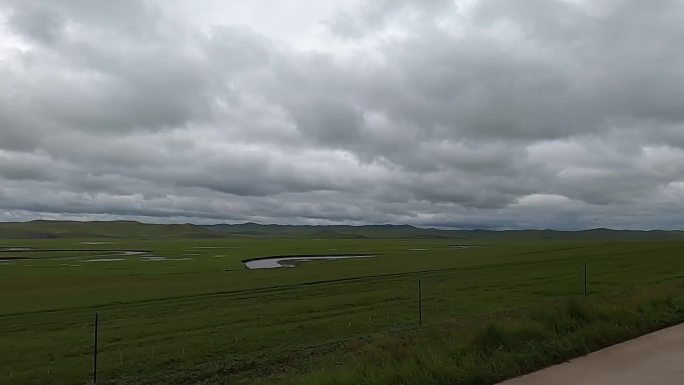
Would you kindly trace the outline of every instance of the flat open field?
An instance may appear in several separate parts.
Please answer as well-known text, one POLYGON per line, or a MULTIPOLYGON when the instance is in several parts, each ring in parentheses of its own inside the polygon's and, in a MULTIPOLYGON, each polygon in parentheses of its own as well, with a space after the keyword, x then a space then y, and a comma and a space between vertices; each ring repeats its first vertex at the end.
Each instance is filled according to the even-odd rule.
POLYGON ((425 325, 524 307, 569 296, 583 295, 585 260, 588 265, 588 295, 604 294, 629 288, 655 286, 684 279, 684 240, 523 240, 386 239, 285 239, 238 237, 191 239, 82 238, 0 240, 0 384, 86 384, 92 377, 93 317, 99 315, 98 383, 251 383, 258 380, 275 382, 291 363, 306 361, 308 355, 337 348, 339 342, 379 333, 391 335, 417 326, 420 319, 418 281, 422 288, 422 320, 425 325), (376 257, 344 260, 300 262, 293 268, 248 270, 241 260, 265 256, 362 254, 376 257))

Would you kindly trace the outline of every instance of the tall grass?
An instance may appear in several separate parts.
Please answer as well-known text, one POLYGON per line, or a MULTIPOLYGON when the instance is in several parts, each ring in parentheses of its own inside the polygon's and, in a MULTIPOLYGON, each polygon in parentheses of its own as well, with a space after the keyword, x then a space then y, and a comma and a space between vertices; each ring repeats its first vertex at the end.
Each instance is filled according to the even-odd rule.
POLYGON ((257 383, 307 384, 426 385, 458 384, 481 385, 491 384, 567 360, 640 335, 684 321, 684 286, 670 286, 633 291, 602 297, 576 297, 536 305, 526 309, 492 316, 455 320, 394 335, 377 335, 360 344, 346 346, 347 351, 328 352, 310 360, 309 364, 283 371, 257 383))

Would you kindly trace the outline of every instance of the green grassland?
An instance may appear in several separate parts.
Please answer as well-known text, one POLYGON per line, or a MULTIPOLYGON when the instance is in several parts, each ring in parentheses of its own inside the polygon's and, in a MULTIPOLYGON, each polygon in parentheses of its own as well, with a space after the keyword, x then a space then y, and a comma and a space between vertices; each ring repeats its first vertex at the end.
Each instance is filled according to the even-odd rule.
MULTIPOLYGON (((684 277, 684 240, 679 232, 616 232, 605 230, 576 233, 542 232, 469 232, 424 230, 403 226, 341 227, 240 226, 146 225, 130 222, 65 223, 35 222, 24 224, 0 224, 0 384, 85 384, 91 377, 93 316, 100 314, 98 383, 125 384, 207 384, 272 382, 349 383, 399 383, 388 374, 388 360, 370 360, 378 365, 360 370, 358 363, 372 346, 404 344, 405 358, 415 364, 415 354, 429 344, 440 346, 430 335, 443 329, 463 343, 484 332, 473 326, 463 327, 461 335, 448 325, 465 323, 479 326, 482 317, 495 319, 535 307, 552 308, 584 293, 584 265, 588 264, 588 295, 593 302, 636 295, 624 292, 655 287, 677 287, 684 277), (296 268, 247 270, 241 260, 265 255, 374 254, 374 258, 300 263, 296 268), (422 287, 424 327, 419 327, 418 280, 422 287)), ((643 322, 598 344, 603 344, 675 322, 680 315, 677 309, 656 306, 650 314, 657 320, 643 322)), ((511 367, 475 383, 486 383, 549 362, 533 359, 533 365, 511 367)), ((390 367, 408 371, 412 366, 393 356, 390 367)), ((580 353, 595 346, 586 343, 583 349, 566 349, 557 358, 580 353)), ((406 373, 407 383, 419 383, 415 373, 406 373)), ((444 381, 424 383, 456 383, 451 372, 444 381)), ((675 298, 682 290, 674 289, 668 295, 675 298)))

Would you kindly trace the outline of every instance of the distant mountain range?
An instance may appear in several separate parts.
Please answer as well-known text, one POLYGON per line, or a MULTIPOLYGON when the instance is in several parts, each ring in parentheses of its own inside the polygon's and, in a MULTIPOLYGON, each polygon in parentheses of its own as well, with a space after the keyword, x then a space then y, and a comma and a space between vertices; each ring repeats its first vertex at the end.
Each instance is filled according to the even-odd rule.
POLYGON ((324 239, 421 239, 488 240, 531 240, 535 239, 562 240, 651 240, 684 239, 684 231, 665 231, 661 230, 643 231, 597 229, 578 231, 532 230, 508 230, 504 231, 484 230, 446 230, 419 228, 408 225, 373 225, 359 226, 337 225, 322 226, 300 225, 265 225, 253 223, 205 225, 181 224, 148 224, 131 221, 54 221, 38 220, 27 222, 0 223, 0 239, 41 239, 64 238, 217 238, 240 237, 297 238, 324 239))
POLYGON ((74 221, 55 221, 37 220, 28 222, 0 223, 0 239, 40 239, 63 238, 128 238, 132 237, 139 238, 197 238, 220 237, 222 235, 202 227, 190 224, 147 224, 131 221, 90 221, 86 222, 74 221))

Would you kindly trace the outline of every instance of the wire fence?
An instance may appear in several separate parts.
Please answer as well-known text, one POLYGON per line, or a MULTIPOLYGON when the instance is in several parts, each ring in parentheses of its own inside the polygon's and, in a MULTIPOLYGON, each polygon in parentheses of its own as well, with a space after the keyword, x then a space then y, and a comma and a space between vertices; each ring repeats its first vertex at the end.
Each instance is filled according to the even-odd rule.
POLYGON ((110 305, 94 309, 77 309, 7 316, 0 316, 2 339, 0 346, 0 384, 47 384, 124 383, 131 378, 153 378, 167 372, 186 372, 193 377, 218 372, 228 377, 261 370, 270 364, 287 364, 288 357, 342 340, 377 333, 392 333, 403 328, 434 324, 453 317, 462 317, 524 307, 543 300, 608 292, 638 286, 648 286, 683 278, 684 259, 676 255, 653 258, 593 258, 589 261, 574 259, 438 270, 346 279, 165 300, 110 305))

